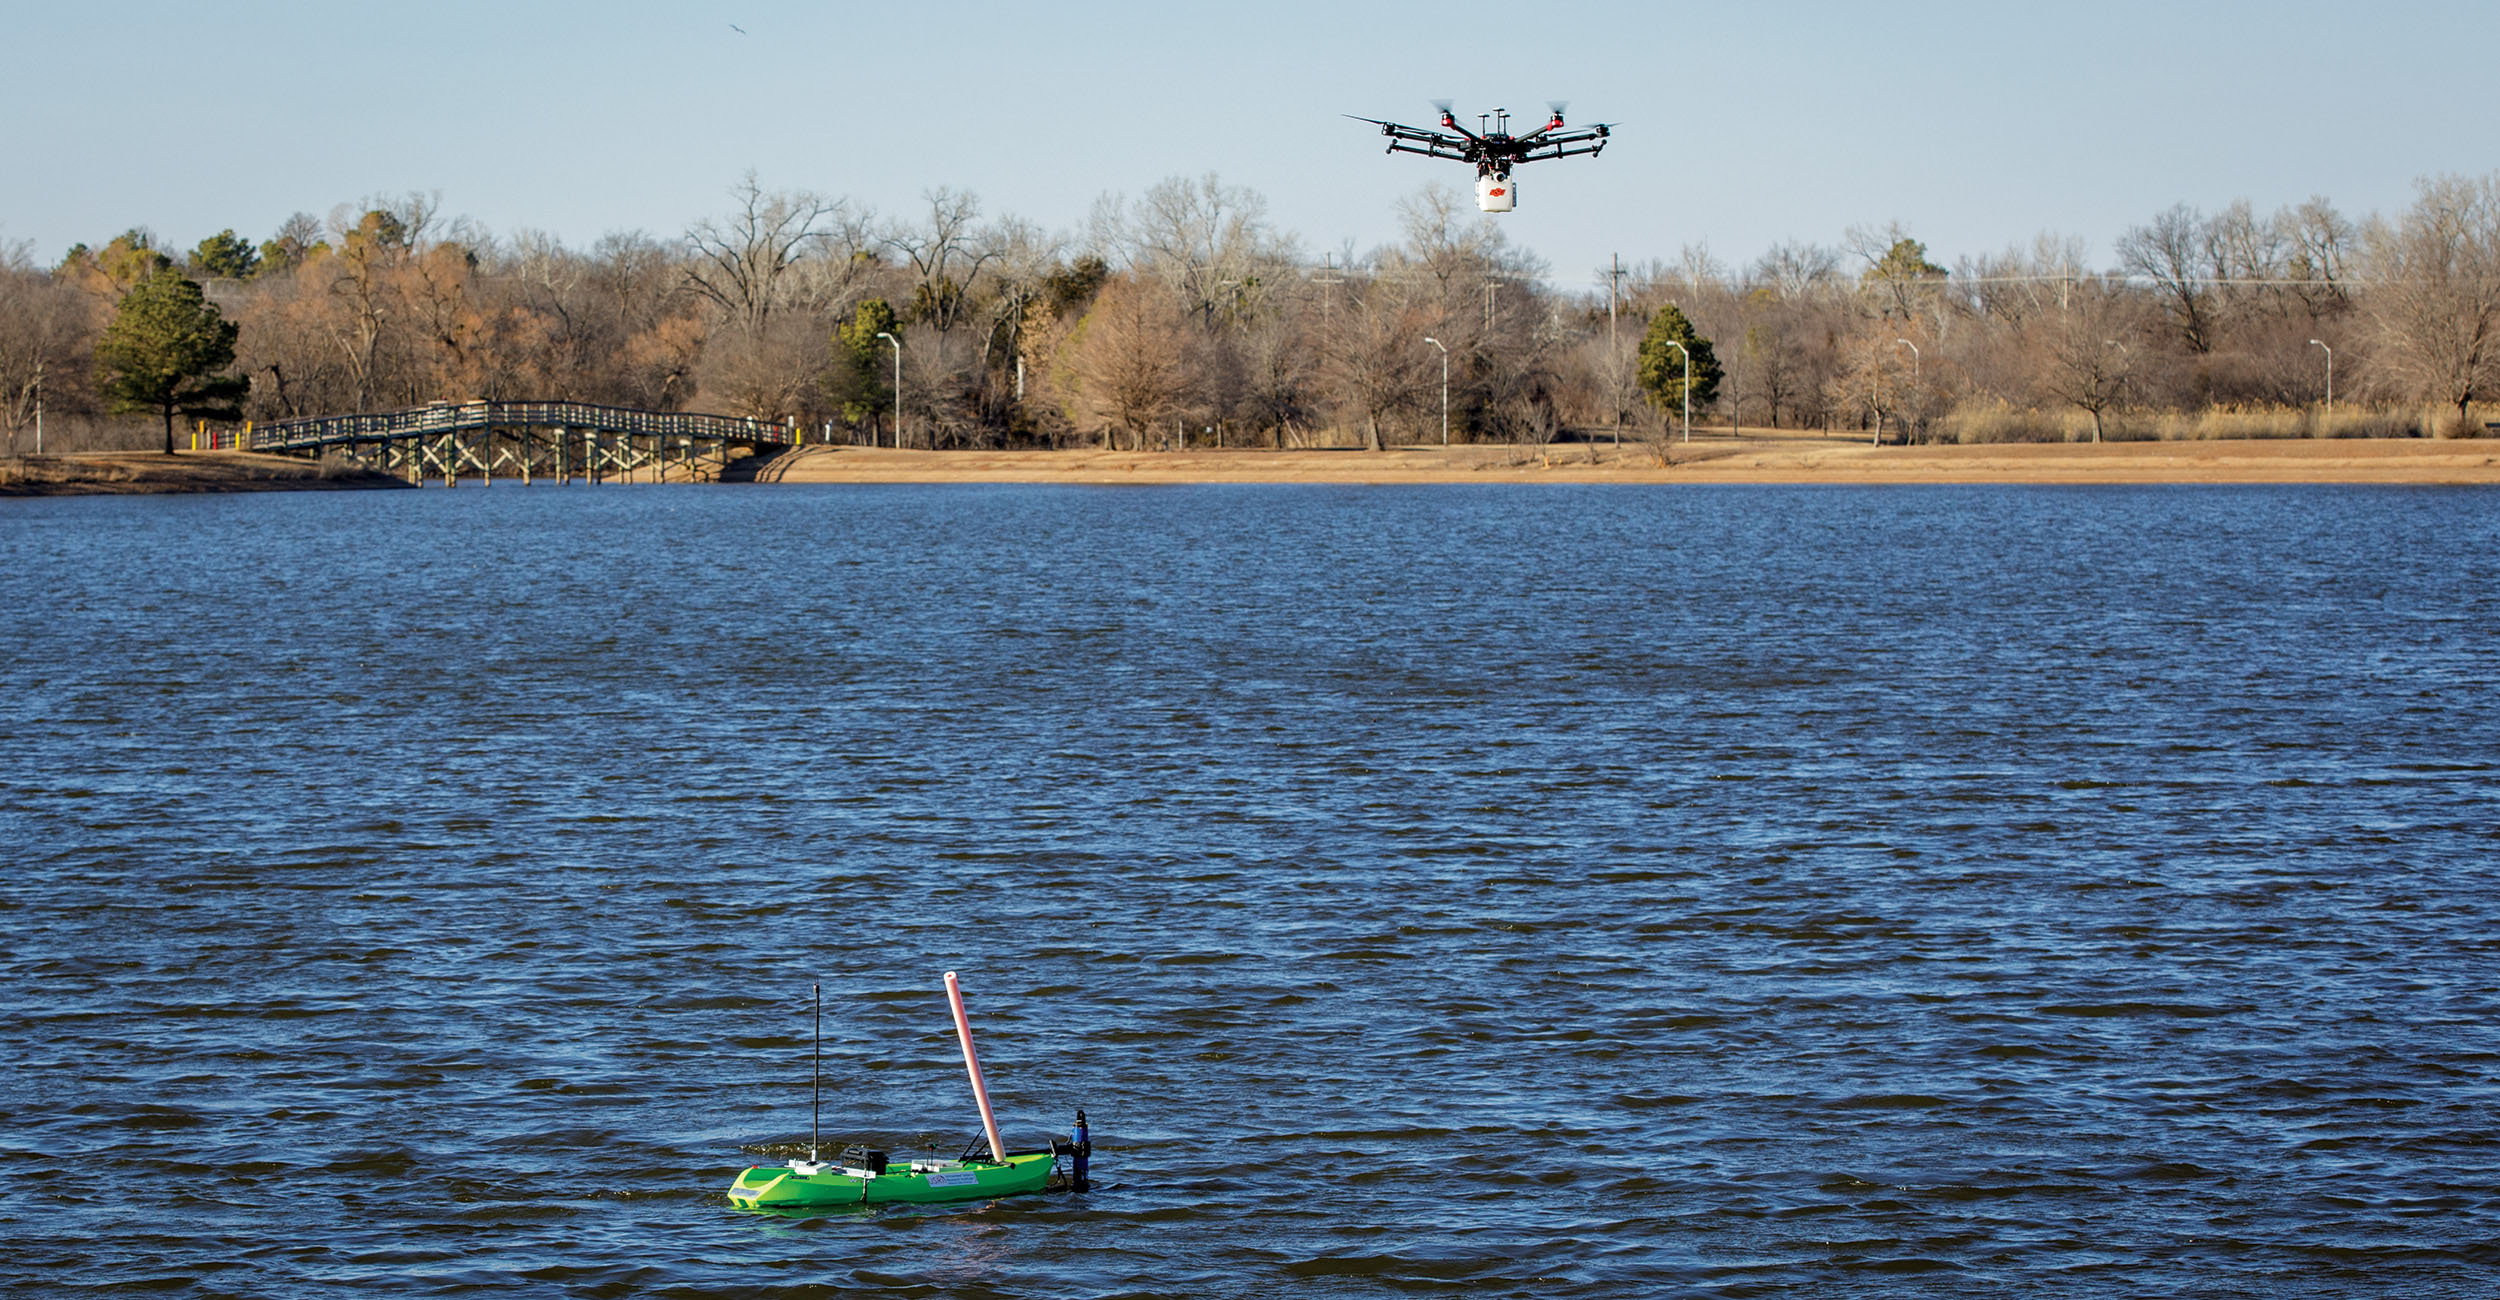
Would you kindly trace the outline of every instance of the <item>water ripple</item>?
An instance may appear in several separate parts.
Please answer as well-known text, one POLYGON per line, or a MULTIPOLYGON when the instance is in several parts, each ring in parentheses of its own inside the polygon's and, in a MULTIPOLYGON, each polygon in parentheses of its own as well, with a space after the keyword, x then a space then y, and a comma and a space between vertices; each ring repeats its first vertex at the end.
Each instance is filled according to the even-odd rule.
POLYGON ((361 1290, 714 1294, 765 1287, 951 1296, 1413 1292, 1595 1297, 1640 1293, 2471 1294, 2500 1260, 2494 745, 2495 523, 2488 492, 2408 489, 1162 489, 832 488, 314 493, 260 500, 32 499, 0 508, 0 839, 1 1287, 301 1296, 361 1290), (806 1142, 809 983, 826 986, 827 1136, 894 1149, 957 1149, 972 1127, 935 973, 963 969, 1011 1141, 1034 1141, 1086 1105, 1102 1150, 1094 1194, 783 1221, 734 1215, 718 1191, 737 1167, 806 1142))

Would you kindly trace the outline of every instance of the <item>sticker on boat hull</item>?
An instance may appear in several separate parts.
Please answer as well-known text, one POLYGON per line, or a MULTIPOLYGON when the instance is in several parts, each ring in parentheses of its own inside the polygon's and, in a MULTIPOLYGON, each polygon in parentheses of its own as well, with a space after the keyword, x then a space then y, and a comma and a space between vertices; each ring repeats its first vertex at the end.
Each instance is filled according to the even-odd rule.
POLYGON ((978 1174, 968 1171, 952 1171, 928 1174, 926 1180, 929 1187, 947 1187, 977 1185, 978 1181, 978 1174))

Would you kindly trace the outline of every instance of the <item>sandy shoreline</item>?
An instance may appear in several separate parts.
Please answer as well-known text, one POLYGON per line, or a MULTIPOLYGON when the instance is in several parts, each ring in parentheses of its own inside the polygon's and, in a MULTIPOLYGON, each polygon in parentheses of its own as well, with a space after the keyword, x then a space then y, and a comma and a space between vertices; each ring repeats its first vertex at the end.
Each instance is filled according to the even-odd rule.
POLYGON ((1072 451, 901 451, 847 447, 808 447, 779 456, 757 477, 764 482, 813 483, 1060 482, 1085 484, 1256 483, 1424 484, 1433 483, 2075 484, 2134 483, 2500 484, 2500 441, 2354 440, 2285 440, 1891 447, 1816 437, 1699 438, 1667 447, 1667 465, 1642 444, 1565 444, 1537 451, 1508 446, 1398 448, 1378 453, 1344 450, 1134 452, 1072 451))
MULTIPOLYGON (((2282 440, 1882 447, 1832 437, 1718 437, 1667 446, 1665 466, 1648 446, 1570 443, 1537 450, 1504 445, 1353 450, 1215 450, 1119 452, 1097 450, 926 451, 814 446, 740 465, 733 477, 764 483, 1056 483, 1103 485, 1238 483, 1382 485, 1469 483, 1762 484, 2279 484, 2500 485, 2500 440, 2282 440)), ((0 461, 0 496, 178 493, 407 487, 401 478, 281 456, 228 452, 115 452, 0 461)))

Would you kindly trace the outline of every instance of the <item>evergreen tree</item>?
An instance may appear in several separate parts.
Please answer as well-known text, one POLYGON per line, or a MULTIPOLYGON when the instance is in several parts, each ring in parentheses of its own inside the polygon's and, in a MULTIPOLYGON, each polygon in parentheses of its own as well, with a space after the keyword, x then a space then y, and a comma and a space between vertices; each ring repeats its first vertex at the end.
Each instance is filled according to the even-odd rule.
POLYGON ((212 277, 238 280, 250 278, 261 259, 250 242, 240 237, 230 228, 200 241, 190 259, 194 270, 212 277))
POLYGON ((880 332, 899 336, 897 315, 885 298, 870 298, 858 304, 853 321, 836 326, 834 342, 835 366, 829 381, 834 395, 840 402, 842 419, 853 425, 870 424, 892 407, 890 345, 878 337, 880 332))
POLYGON ((1924 243, 1902 235, 1894 239, 1885 252, 1861 275, 1861 290, 1885 318, 1909 320, 1934 303, 1938 285, 1950 274, 1947 269, 1929 261, 1924 243))
POLYGON ((1906 237, 1895 239, 1882 258, 1864 274, 1861 281, 1940 279, 1950 274, 1947 269, 1928 260, 1926 246, 1920 241, 1906 237))
POLYGON ((247 380, 219 374, 234 362, 238 326, 225 320, 216 306, 207 302, 200 285, 169 268, 145 276, 125 297, 95 345, 98 385, 116 412, 156 412, 163 417, 165 454, 174 453, 173 424, 176 414, 234 420, 248 388, 247 380))
POLYGON ((1640 386, 1657 408, 1674 415, 1685 407, 1686 358, 1667 344, 1671 342, 1690 350, 1691 406, 1707 407, 1713 403, 1723 374, 1709 340, 1700 337, 1685 314, 1673 304, 1666 304, 1653 315, 1638 351, 1638 378, 1640 386))

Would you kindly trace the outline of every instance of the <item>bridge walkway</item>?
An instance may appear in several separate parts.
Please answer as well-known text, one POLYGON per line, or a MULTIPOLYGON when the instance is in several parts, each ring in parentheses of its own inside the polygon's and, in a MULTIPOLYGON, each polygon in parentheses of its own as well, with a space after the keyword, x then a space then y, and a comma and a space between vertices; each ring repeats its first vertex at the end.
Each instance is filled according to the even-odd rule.
POLYGON ((235 431, 203 431, 196 446, 306 456, 336 455, 418 482, 440 478, 447 486, 472 475, 490 483, 499 474, 529 483, 537 479, 609 481, 717 480, 730 462, 757 452, 806 444, 806 431, 794 424, 703 413, 646 411, 577 401, 482 401, 436 403, 402 410, 251 423, 235 431))

